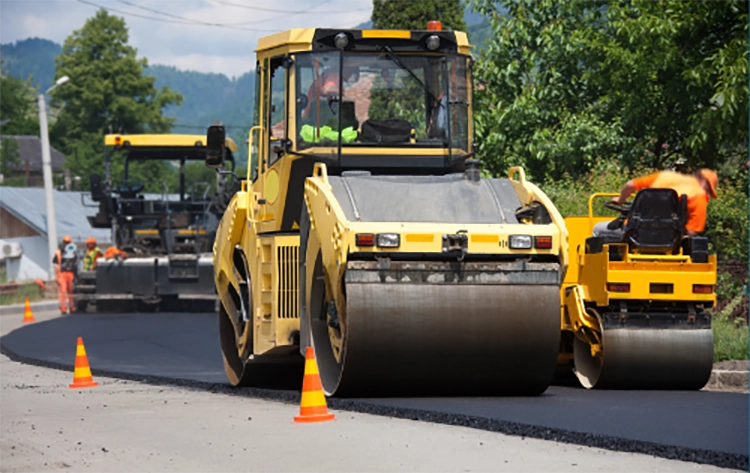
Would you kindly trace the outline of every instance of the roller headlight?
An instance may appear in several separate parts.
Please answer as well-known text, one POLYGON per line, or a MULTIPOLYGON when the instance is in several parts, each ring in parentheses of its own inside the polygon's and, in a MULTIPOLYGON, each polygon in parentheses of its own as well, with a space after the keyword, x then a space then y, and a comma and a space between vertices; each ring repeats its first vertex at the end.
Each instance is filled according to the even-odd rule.
POLYGON ((334 44, 337 48, 341 49, 345 48, 348 44, 348 36, 344 33, 338 33, 334 38, 334 44))
POLYGON ((440 38, 436 35, 432 35, 426 38, 426 45, 429 50, 433 50, 433 51, 439 48, 440 44, 440 38))
POLYGON ((532 249, 532 237, 529 235, 510 235, 509 240, 509 245, 511 249, 532 249))
POLYGON ((377 235, 377 241, 376 243, 378 247, 389 248, 396 248, 400 246, 400 235, 393 233, 382 233, 377 235))

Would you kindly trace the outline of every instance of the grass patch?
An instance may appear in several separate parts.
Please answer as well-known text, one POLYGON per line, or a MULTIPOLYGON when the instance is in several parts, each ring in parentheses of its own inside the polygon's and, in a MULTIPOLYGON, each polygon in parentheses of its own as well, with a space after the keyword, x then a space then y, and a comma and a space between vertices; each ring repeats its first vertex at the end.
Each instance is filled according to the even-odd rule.
POLYGON ((748 360, 748 328, 744 319, 740 317, 735 318, 730 316, 735 309, 741 302, 743 298, 743 294, 739 294, 723 309, 712 316, 712 328, 714 336, 714 362, 729 360, 748 360))
POLYGON ((25 298, 28 297, 30 302, 36 302, 44 299, 44 294, 38 285, 32 282, 33 283, 27 283, 19 284, 14 293, 4 294, 0 294, 0 305, 9 305, 23 303, 25 302, 25 298))

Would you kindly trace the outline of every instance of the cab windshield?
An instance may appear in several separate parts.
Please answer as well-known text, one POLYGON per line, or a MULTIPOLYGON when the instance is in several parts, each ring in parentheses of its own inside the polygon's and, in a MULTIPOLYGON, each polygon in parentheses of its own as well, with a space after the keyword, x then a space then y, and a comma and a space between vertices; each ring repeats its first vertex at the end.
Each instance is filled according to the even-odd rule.
POLYGON ((389 51, 369 54, 350 54, 345 52, 299 53, 294 58, 295 76, 295 123, 297 150, 304 150, 317 147, 342 146, 345 152, 356 152, 356 148, 391 146, 401 148, 417 148, 435 149, 435 154, 467 157, 470 145, 470 127, 468 111, 471 97, 469 85, 468 57, 454 54, 442 55, 395 54, 389 51))

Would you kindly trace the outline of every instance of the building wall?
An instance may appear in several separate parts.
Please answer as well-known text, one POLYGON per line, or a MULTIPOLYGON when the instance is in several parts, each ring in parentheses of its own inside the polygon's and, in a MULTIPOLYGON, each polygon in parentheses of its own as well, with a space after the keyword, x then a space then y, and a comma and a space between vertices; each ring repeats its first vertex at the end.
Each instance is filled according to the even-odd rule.
POLYGON ((0 205, 0 238, 4 239, 24 237, 39 236, 38 232, 33 229, 17 218, 0 205))
POLYGON ((20 258, 7 258, 1 263, 6 265, 7 277, 9 281, 13 280, 19 282, 37 279, 48 280, 48 273, 52 257, 48 255, 47 242, 46 238, 37 235, 28 237, 6 238, 5 242, 18 242, 22 248, 22 254, 20 258))

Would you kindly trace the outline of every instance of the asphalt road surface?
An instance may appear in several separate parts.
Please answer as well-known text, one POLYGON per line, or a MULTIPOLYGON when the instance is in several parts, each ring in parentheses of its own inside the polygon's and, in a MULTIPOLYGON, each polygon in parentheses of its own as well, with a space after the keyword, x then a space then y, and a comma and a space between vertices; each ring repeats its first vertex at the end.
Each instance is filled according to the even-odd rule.
MULTIPOLYGON (((652 455, 747 470, 748 440, 748 396, 741 393, 658 391, 589 391, 577 388, 552 386, 543 396, 527 398, 513 397, 488 398, 332 399, 328 405, 332 408, 470 427, 515 435, 652 455)), ((3 352, 13 359, 60 368, 69 368, 73 366, 76 337, 83 337, 94 376, 108 375, 120 378, 195 387, 213 391, 294 402, 298 399, 301 377, 301 366, 290 369, 257 388, 233 389, 227 387, 222 368, 215 314, 78 314, 26 325, 7 334, 0 339, 3 352)))

